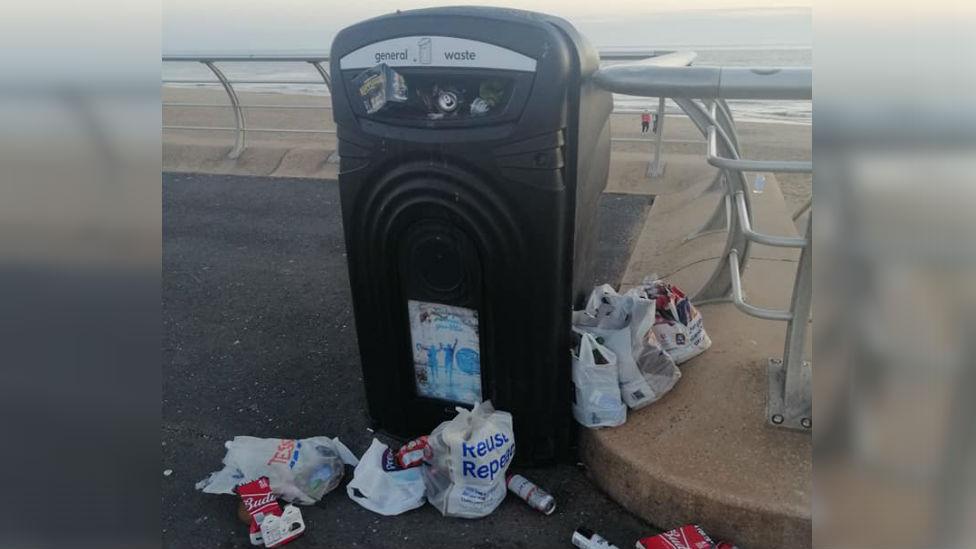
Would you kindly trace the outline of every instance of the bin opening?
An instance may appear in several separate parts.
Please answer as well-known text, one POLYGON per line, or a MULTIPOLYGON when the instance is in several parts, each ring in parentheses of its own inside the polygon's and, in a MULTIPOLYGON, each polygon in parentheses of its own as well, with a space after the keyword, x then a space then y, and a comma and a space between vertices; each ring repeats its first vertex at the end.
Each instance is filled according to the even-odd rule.
POLYGON ((475 118, 491 118, 508 112, 514 92, 521 82, 527 89, 531 84, 531 75, 521 74, 499 74, 499 70, 488 74, 483 71, 413 69, 409 68, 394 69, 381 62, 375 66, 353 75, 351 82, 360 97, 366 115, 403 121, 414 121, 423 122, 445 120, 459 121, 475 118))

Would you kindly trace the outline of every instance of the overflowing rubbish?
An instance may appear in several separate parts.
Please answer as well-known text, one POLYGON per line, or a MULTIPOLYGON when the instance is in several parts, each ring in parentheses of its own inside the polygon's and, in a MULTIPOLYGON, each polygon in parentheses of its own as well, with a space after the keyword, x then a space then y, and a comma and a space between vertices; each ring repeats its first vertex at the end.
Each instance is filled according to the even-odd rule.
POLYGON ((390 103, 402 103, 408 100, 407 87, 403 76, 383 62, 360 73, 353 81, 367 113, 372 114, 377 112, 390 103))
POLYGON ((359 73, 352 81, 367 115, 382 112, 395 117, 434 120, 454 119, 485 116, 500 109, 508 99, 512 86, 508 80, 494 77, 488 78, 453 75, 447 79, 414 73, 402 74, 385 63, 380 63, 359 73))
POLYGON ((571 539, 573 545, 581 549, 619 549, 617 546, 612 544, 607 540, 598 534, 584 527, 579 527, 573 533, 571 539))
POLYGON ((711 346, 711 341, 704 328, 702 315, 691 303, 687 296, 677 286, 648 276, 640 286, 628 292, 655 301, 655 319, 653 330, 660 344, 676 364, 680 364, 702 353, 711 346))
POLYGON ((523 476, 518 474, 508 475, 507 483, 508 489, 526 502, 533 508, 547 515, 553 514, 556 504, 554 497, 523 476))
POLYGON ((267 439, 245 436, 238 436, 224 444, 228 451, 223 460, 224 468, 196 484, 197 489, 210 494, 234 494, 238 485, 264 477, 269 478, 271 491, 277 496, 291 503, 312 505, 340 484, 344 471, 344 464, 357 465, 358 459, 338 438, 316 437, 304 439, 267 439))
POLYGON ((572 410, 574 418, 582 425, 588 427, 611 427, 623 424, 626 420, 626 407, 621 399, 617 361, 617 355, 596 341, 594 336, 588 333, 573 329, 574 346, 572 356, 572 379, 574 387, 572 410))
POLYGON ((261 524, 260 528, 265 547, 270 548, 281 546, 291 541, 301 535, 305 530, 305 524, 300 509, 293 505, 286 505, 282 511, 281 515, 272 515, 265 517, 261 524))
POLYGON ((468 518, 484 517, 494 511, 506 495, 506 472, 515 454, 515 444, 511 413, 494 410, 490 400, 476 404, 472 410, 457 407, 458 415, 436 427, 429 436, 429 457, 421 468, 428 501, 445 516, 468 518))
POLYGON ((727 542, 715 543, 699 525, 687 525, 657 535, 639 539, 636 544, 636 549, 736 549, 733 545, 727 542))
POLYGON ((365 508, 382 515, 393 516, 422 506, 426 502, 424 481, 420 468, 401 465, 399 452, 394 455, 386 445, 374 438, 371 445, 363 455, 355 469, 353 478, 347 486, 347 493, 352 500, 365 508))
POLYGON ((675 386, 682 374, 677 366, 710 348, 711 341, 704 329, 702 316, 678 287, 650 276, 641 285, 621 295, 607 284, 594 287, 584 309, 573 313, 573 380, 575 387, 573 410, 574 416, 581 425, 592 428, 620 425, 626 421, 626 408, 640 409, 658 400, 675 386), (610 370, 615 370, 617 378, 616 396, 609 385, 610 370), (584 354, 583 345, 590 349, 584 354), (626 406, 617 403, 618 398, 626 406))
POLYGON ((659 399, 672 388, 680 378, 681 374, 671 357, 662 348, 653 329, 656 319, 655 302, 632 290, 621 296, 610 286, 605 284, 594 288, 584 310, 574 312, 573 318, 574 326, 595 336, 617 356, 620 392, 624 403, 633 409, 640 409, 659 399))

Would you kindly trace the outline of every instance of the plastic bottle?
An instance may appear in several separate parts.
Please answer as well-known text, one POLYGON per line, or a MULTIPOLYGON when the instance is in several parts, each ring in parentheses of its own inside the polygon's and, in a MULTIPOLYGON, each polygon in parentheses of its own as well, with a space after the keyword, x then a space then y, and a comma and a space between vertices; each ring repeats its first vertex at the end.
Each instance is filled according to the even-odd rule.
POLYGON ((760 174, 761 175, 757 175, 754 181, 754 186, 753 193, 758 194, 762 194, 766 183, 765 176, 760 174))

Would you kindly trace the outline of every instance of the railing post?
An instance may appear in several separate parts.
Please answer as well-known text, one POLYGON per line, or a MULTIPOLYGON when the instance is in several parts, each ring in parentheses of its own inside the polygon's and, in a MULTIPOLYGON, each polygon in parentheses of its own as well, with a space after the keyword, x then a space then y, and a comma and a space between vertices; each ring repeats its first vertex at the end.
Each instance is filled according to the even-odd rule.
POLYGON ((795 280, 791 307, 792 317, 788 323, 787 328, 783 359, 770 359, 767 366, 768 388, 766 415, 768 422, 776 426, 805 430, 812 429, 812 365, 804 360, 804 356, 812 296, 812 244, 810 240, 813 214, 811 213, 807 221, 806 233, 807 245, 802 248, 795 280))
POLYGON ((663 175, 664 165, 662 158, 662 148, 663 142, 665 97, 659 97, 658 106, 656 117, 657 123, 657 130, 655 134, 655 154, 653 162, 649 167, 647 174, 650 177, 658 177, 663 175))
MULTIPOLYGON (((730 301, 732 288, 731 274, 726 259, 733 249, 740 252, 740 265, 744 268, 748 260, 751 244, 742 231, 738 217, 730 211, 726 243, 715 269, 706 282, 692 297, 693 301, 700 304, 730 301)), ((693 100, 679 97, 671 97, 689 117, 704 137, 708 135, 708 128, 719 123, 707 108, 693 100)), ((748 185, 742 172, 737 170, 724 170, 726 181, 726 195, 731 207, 735 189, 747 189, 748 185)), ((726 154, 738 159, 739 154, 725 130, 719 127, 718 135, 720 135, 719 148, 726 154)), ((721 203, 717 207, 724 207, 721 203)))
POLYGON ((241 155, 245 147, 245 141, 246 123, 244 113, 238 98, 232 84, 220 70, 215 65, 213 61, 204 60, 200 62, 209 68, 216 76, 230 99, 235 116, 236 134, 236 138, 234 146, 228 155, 229 158, 236 159, 241 155))

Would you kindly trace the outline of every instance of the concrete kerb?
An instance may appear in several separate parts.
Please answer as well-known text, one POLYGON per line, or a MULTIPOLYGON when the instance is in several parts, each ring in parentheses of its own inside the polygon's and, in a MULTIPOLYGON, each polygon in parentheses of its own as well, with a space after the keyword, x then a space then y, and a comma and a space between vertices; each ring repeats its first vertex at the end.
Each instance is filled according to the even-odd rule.
POLYGON ((285 147, 277 146, 249 146, 237 160, 226 157, 231 146, 189 140, 187 141, 165 141, 162 147, 162 163, 164 171, 280 177, 296 177, 316 179, 336 178, 339 164, 329 161, 334 155, 334 148, 326 148, 310 146, 285 147))

